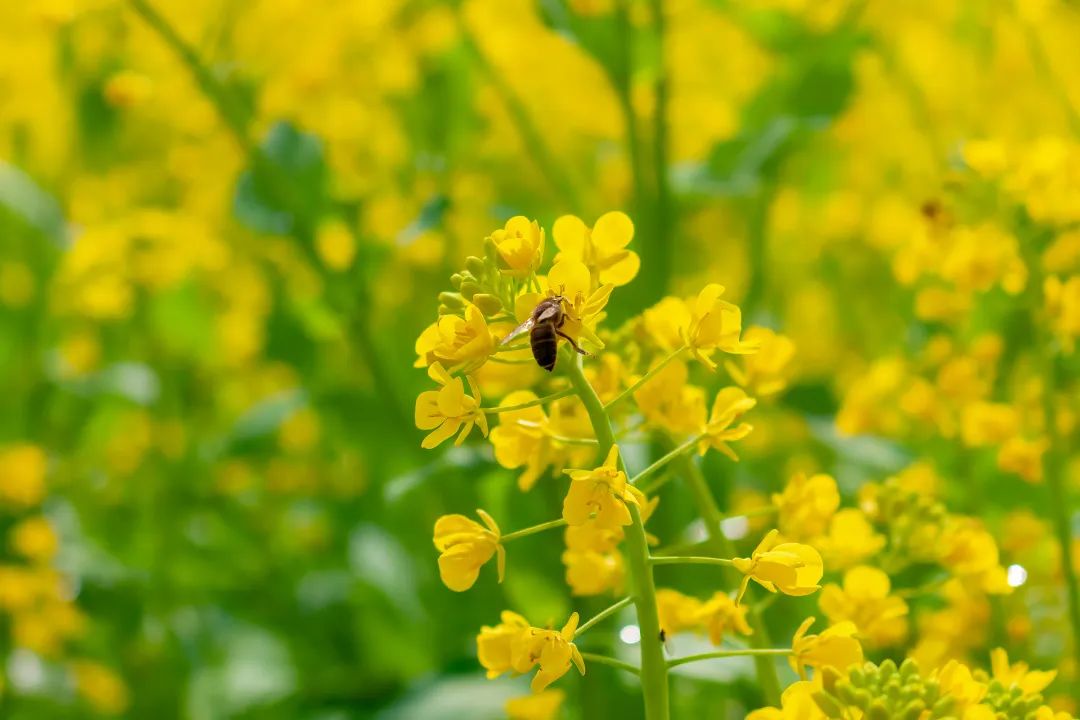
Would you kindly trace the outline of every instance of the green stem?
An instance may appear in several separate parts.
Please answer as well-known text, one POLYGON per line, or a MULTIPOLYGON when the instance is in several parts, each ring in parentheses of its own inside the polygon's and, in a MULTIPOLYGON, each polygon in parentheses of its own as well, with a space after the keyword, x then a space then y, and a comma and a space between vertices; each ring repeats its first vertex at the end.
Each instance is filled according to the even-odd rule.
POLYGON ((561 518, 550 521, 508 533, 501 536, 500 542, 504 543, 551 529, 566 526, 567 524, 566 520, 561 518))
POLYGON ((630 483, 636 486, 644 479, 655 473, 672 461, 683 455, 689 450, 693 449, 701 439, 703 435, 697 435, 689 439, 654 462, 644 470, 630 480, 630 483))
MULTIPOLYGON (((641 663, 640 674, 646 720, 668 720, 669 714, 667 668, 661 639, 655 586, 644 525, 637 505, 628 504, 632 521, 625 529, 626 545, 633 599, 641 634, 641 663)), ((565 363, 571 384, 576 390, 588 414, 599 443, 600 456, 604 457, 615 442, 611 423, 598 396, 584 375, 580 357, 576 355, 571 362, 565 363)))
POLYGON ((620 600, 597 614, 580 626, 575 633, 575 638, 579 636, 598 623, 609 617, 633 602, 632 597, 627 597, 620 600))
MULTIPOLYGON (((682 464, 688 486, 693 495, 706 527, 715 552, 720 555, 734 557, 734 548, 729 539, 723 534, 721 526, 724 518, 706 481, 699 467, 692 458, 686 457, 682 464)), ((770 656, 759 655, 754 657, 758 680, 767 705, 780 707, 781 686, 775 664, 770 656)), ((747 618, 754 632, 748 640, 755 649, 763 649, 771 642, 760 612, 756 607, 751 607, 747 618)), ((739 573, 732 571, 732 580, 736 579, 739 573)))
POLYGON ((583 659, 589 662, 601 664, 630 672, 636 675, 640 675, 640 669, 626 662, 607 656, 591 653, 581 653, 583 659))
POLYGON ((513 405, 482 408, 483 413, 493 414, 520 410, 546 404, 569 396, 575 394, 576 390, 573 388, 569 388, 550 395, 525 402, 513 405))
POLYGON ((673 668, 684 664, 711 659, 747 656, 768 658, 778 656, 787 656, 792 654, 791 649, 777 648, 750 648, 752 649, 728 650, 722 650, 697 654, 674 659, 668 661, 668 667, 673 668))
POLYGON ((668 176, 669 156, 669 128, 668 124, 669 82, 665 58, 666 22, 664 0, 651 0, 650 7, 656 42, 657 67, 654 81, 655 111, 653 127, 653 169, 655 180, 656 197, 654 217, 655 229, 651 239, 653 252, 645 259, 654 279, 653 287, 657 295, 664 294, 671 272, 673 245, 671 239, 674 216, 672 209, 672 198, 668 176))
POLYGON ((696 564, 701 564, 718 565, 728 567, 733 566, 733 562, 729 559, 704 556, 658 556, 650 558, 650 563, 654 565, 696 564))
POLYGON ((604 409, 608 410, 626 398, 631 396, 635 391, 651 379, 657 374, 673 360, 686 350, 688 346, 684 345, 665 357, 657 364, 646 372, 643 376, 604 405, 604 409))

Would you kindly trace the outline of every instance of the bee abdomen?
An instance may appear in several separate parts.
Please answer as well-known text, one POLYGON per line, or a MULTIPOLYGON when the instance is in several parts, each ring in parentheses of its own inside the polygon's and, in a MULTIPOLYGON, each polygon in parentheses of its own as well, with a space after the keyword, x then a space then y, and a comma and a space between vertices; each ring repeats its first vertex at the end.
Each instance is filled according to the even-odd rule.
POLYGON ((548 322, 534 327, 530 334, 531 349, 535 360, 539 366, 550 372, 555 368, 557 354, 557 338, 554 326, 548 322))

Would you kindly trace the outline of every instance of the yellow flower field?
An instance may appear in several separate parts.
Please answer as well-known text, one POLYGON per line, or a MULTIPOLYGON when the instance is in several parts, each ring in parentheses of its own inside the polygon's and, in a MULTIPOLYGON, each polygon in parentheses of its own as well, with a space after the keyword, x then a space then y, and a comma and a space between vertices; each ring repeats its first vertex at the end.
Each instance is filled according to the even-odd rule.
POLYGON ((0 16, 0 719, 119 718, 197 720, 592 720, 601 718, 799 720, 1069 720, 1080 713, 1080 5, 1070 0, 744 0, 10 0, 0 16))

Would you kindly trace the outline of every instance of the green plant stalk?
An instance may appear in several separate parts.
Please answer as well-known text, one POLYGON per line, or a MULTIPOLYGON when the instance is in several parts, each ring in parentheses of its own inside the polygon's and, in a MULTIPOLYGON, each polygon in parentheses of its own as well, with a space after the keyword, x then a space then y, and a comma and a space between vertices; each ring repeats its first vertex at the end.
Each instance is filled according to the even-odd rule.
MULTIPOLYGON (((641 634, 641 662, 640 675, 646 720, 668 720, 669 714, 667 664, 663 654, 655 586, 644 525, 636 505, 628 504, 632 521, 625 531, 631 588, 641 634)), ((568 367, 567 374, 587 412, 599 443, 600 456, 604 457, 615 442, 612 426, 601 401, 584 374, 579 355, 567 360, 564 354, 564 366, 568 367)))
POLYGON ((502 535, 500 541, 503 543, 511 541, 550 529, 566 526, 567 524, 563 518, 558 519, 525 528, 502 535))
POLYGON ((728 567, 734 566, 732 560, 721 558, 702 556, 663 556, 661 557, 651 557, 650 562, 654 565, 700 564, 728 567))
POLYGON ((633 598, 627 597, 622 599, 598 613, 580 626, 575 633, 575 638, 579 636, 598 623, 601 622, 633 602, 633 598))
MULTIPOLYGON (((484 413, 493 414, 520 410, 542 405, 573 395, 576 391, 572 387, 543 397, 517 404, 505 406, 486 407, 481 409, 484 413)), ((534 363, 531 359, 529 362, 534 363)))
POLYGON ((620 660, 599 654, 583 652, 581 654, 583 659, 591 663, 595 663, 605 665, 636 674, 640 674, 639 668, 620 660))
POLYGON ((673 659, 668 662, 669 668, 698 661, 719 658, 739 657, 743 656, 762 657, 768 657, 787 656, 792 654, 792 650, 785 648, 750 648, 752 649, 729 650, 714 651, 673 659))
MULTIPOLYGON (((721 524, 724 518, 700 469, 691 457, 683 457, 681 462, 686 480, 710 537, 715 552, 720 556, 734 557, 734 549, 731 542, 722 532, 721 524)), ((754 661, 759 683, 767 705, 776 707, 780 706, 781 685, 773 658, 768 655, 754 655, 754 661)), ((754 649, 766 649, 771 641, 759 611, 752 606, 747 617, 753 631, 748 640, 754 649)), ((731 571, 731 579, 736 580, 738 573, 731 571)))
POLYGON ((661 294, 666 291, 667 282, 671 275, 673 254, 672 229, 675 219, 672 204, 672 194, 668 177, 669 155, 669 83, 665 50, 667 29, 664 0, 651 0, 649 7, 656 40, 657 66, 654 82, 655 112, 653 127, 653 168, 656 192, 654 219, 653 253, 648 263, 655 268, 653 272, 657 287, 661 294))

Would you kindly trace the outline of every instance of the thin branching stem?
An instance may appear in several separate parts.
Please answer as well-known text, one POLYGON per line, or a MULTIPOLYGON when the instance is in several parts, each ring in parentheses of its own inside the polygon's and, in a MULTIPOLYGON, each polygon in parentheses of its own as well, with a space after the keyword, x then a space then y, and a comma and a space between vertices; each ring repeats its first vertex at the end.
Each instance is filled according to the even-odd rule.
POLYGON ((622 599, 598 613, 580 626, 575 633, 575 637, 579 636, 595 625, 633 603, 633 598, 628 596, 622 599))
POLYGON ((520 410, 546 404, 575 394, 576 391, 571 387, 566 389, 543 397, 517 404, 511 405, 482 408, 482 411, 489 414, 494 414, 520 410))
POLYGON ((525 528, 502 535, 500 541, 504 543, 551 529, 567 526, 566 520, 560 518, 558 519, 525 528))

